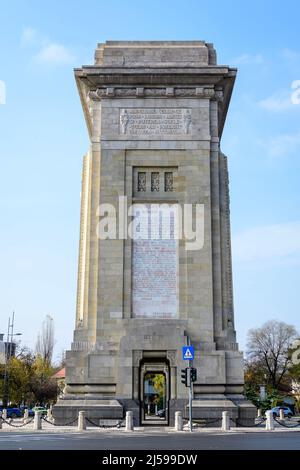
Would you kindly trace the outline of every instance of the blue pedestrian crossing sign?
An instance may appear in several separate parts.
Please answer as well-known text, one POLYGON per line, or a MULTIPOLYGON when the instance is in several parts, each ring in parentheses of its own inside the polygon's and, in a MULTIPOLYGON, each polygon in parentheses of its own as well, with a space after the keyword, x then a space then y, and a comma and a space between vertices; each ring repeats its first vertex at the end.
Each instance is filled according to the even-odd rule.
POLYGON ((194 358, 194 347, 192 346, 183 346, 182 349, 182 354, 183 360, 193 360, 194 358))

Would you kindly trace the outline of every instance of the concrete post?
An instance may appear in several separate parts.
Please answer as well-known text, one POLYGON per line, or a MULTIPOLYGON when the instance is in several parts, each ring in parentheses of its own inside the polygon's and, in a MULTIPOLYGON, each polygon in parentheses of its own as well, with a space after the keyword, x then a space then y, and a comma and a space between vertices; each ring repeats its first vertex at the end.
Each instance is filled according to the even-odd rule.
POLYGON ((78 418, 78 431, 81 431, 86 430, 86 424, 85 415, 85 411, 79 411, 78 418))
POLYGON ((23 422, 26 423, 28 421, 29 417, 29 410, 27 409, 24 410, 23 422))
POLYGON ((178 431, 182 431, 183 429, 183 424, 182 413, 181 411, 177 411, 176 413, 175 411, 175 430, 178 431))
POLYGON ((3 409, 2 412, 2 418, 5 420, 7 420, 7 409, 3 409))
POLYGON ((261 417, 262 415, 262 411, 263 410, 259 409, 257 411, 257 417, 261 417))
POLYGON ((230 421, 229 412, 227 411, 223 411, 222 414, 222 431, 226 431, 230 430, 230 421))
POLYGON ((52 418, 52 412, 50 408, 47 410, 47 420, 50 420, 51 422, 52 418))
POLYGON ((133 412, 131 411, 127 411, 126 414, 126 418, 125 431, 133 431, 133 412))
POLYGON ((266 411, 266 430, 271 431, 272 429, 273 431, 275 427, 274 425, 274 421, 273 412, 271 410, 267 410, 269 411, 266 411))
POLYGON ((41 420, 42 415, 41 411, 36 411, 34 417, 34 430, 41 430, 42 428, 42 418, 41 420))
POLYGON ((284 414, 284 410, 282 409, 280 409, 280 418, 279 416, 280 421, 284 421, 285 417, 284 414))

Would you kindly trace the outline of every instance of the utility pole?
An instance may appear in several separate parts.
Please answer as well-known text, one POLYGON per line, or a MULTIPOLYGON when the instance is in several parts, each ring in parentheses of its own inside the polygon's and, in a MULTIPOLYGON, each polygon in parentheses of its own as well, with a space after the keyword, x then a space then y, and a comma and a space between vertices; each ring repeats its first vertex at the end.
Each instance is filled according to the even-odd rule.
POLYGON ((8 371, 9 351, 9 345, 10 331, 11 325, 10 321, 10 317, 9 316, 7 334, 7 338, 5 350, 5 362, 4 381, 3 401, 3 407, 6 408, 8 404, 8 371))
POLYGON ((8 322, 7 337, 5 353, 5 361, 4 382, 3 405, 3 407, 7 407, 9 400, 9 383, 8 364, 13 352, 12 348, 13 346, 13 337, 15 336, 19 336, 23 333, 20 333, 14 334, 14 321, 15 313, 13 310, 12 317, 12 322, 10 316, 8 322))

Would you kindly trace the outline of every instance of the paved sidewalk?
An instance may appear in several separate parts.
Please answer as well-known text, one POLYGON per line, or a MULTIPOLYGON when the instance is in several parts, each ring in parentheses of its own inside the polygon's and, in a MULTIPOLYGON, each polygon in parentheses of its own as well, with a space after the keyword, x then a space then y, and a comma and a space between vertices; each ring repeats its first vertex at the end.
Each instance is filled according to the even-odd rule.
MULTIPOLYGON (((36 431, 34 430, 33 421, 25 426, 22 426, 23 422, 22 420, 13 420, 13 426, 3 422, 1 432, 17 432, 24 433, 28 432, 41 433, 47 433, 51 432, 56 433, 82 433, 97 432, 101 433, 128 434, 140 433, 151 434, 189 434, 189 429, 185 425, 183 431, 177 431, 172 427, 154 427, 150 426, 142 427, 134 427, 134 431, 130 432, 125 431, 124 427, 119 428, 115 427, 114 428, 87 426, 86 431, 78 431, 77 426, 56 426, 42 420, 42 430, 36 431)), ((214 427, 193 427, 193 433, 215 434, 246 433, 259 433, 294 432, 300 432, 300 426, 292 428, 283 427, 276 422, 274 431, 267 431, 265 428, 265 424, 255 427, 233 427, 228 431, 223 431, 219 428, 214 427)), ((290 425, 295 425, 296 421, 288 423, 290 425)))

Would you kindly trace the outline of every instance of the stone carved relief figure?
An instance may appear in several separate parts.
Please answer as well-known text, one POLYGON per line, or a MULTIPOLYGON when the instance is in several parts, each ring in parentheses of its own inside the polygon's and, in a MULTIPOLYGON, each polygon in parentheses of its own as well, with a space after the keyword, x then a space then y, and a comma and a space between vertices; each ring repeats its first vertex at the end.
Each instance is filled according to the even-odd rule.
POLYGON ((185 133, 187 134, 189 133, 192 121, 191 113, 190 110, 186 110, 183 117, 184 127, 185 133))
POLYGON ((122 111, 120 115, 120 119, 121 133, 124 134, 126 133, 127 128, 129 121, 129 116, 127 110, 122 110, 122 111))

